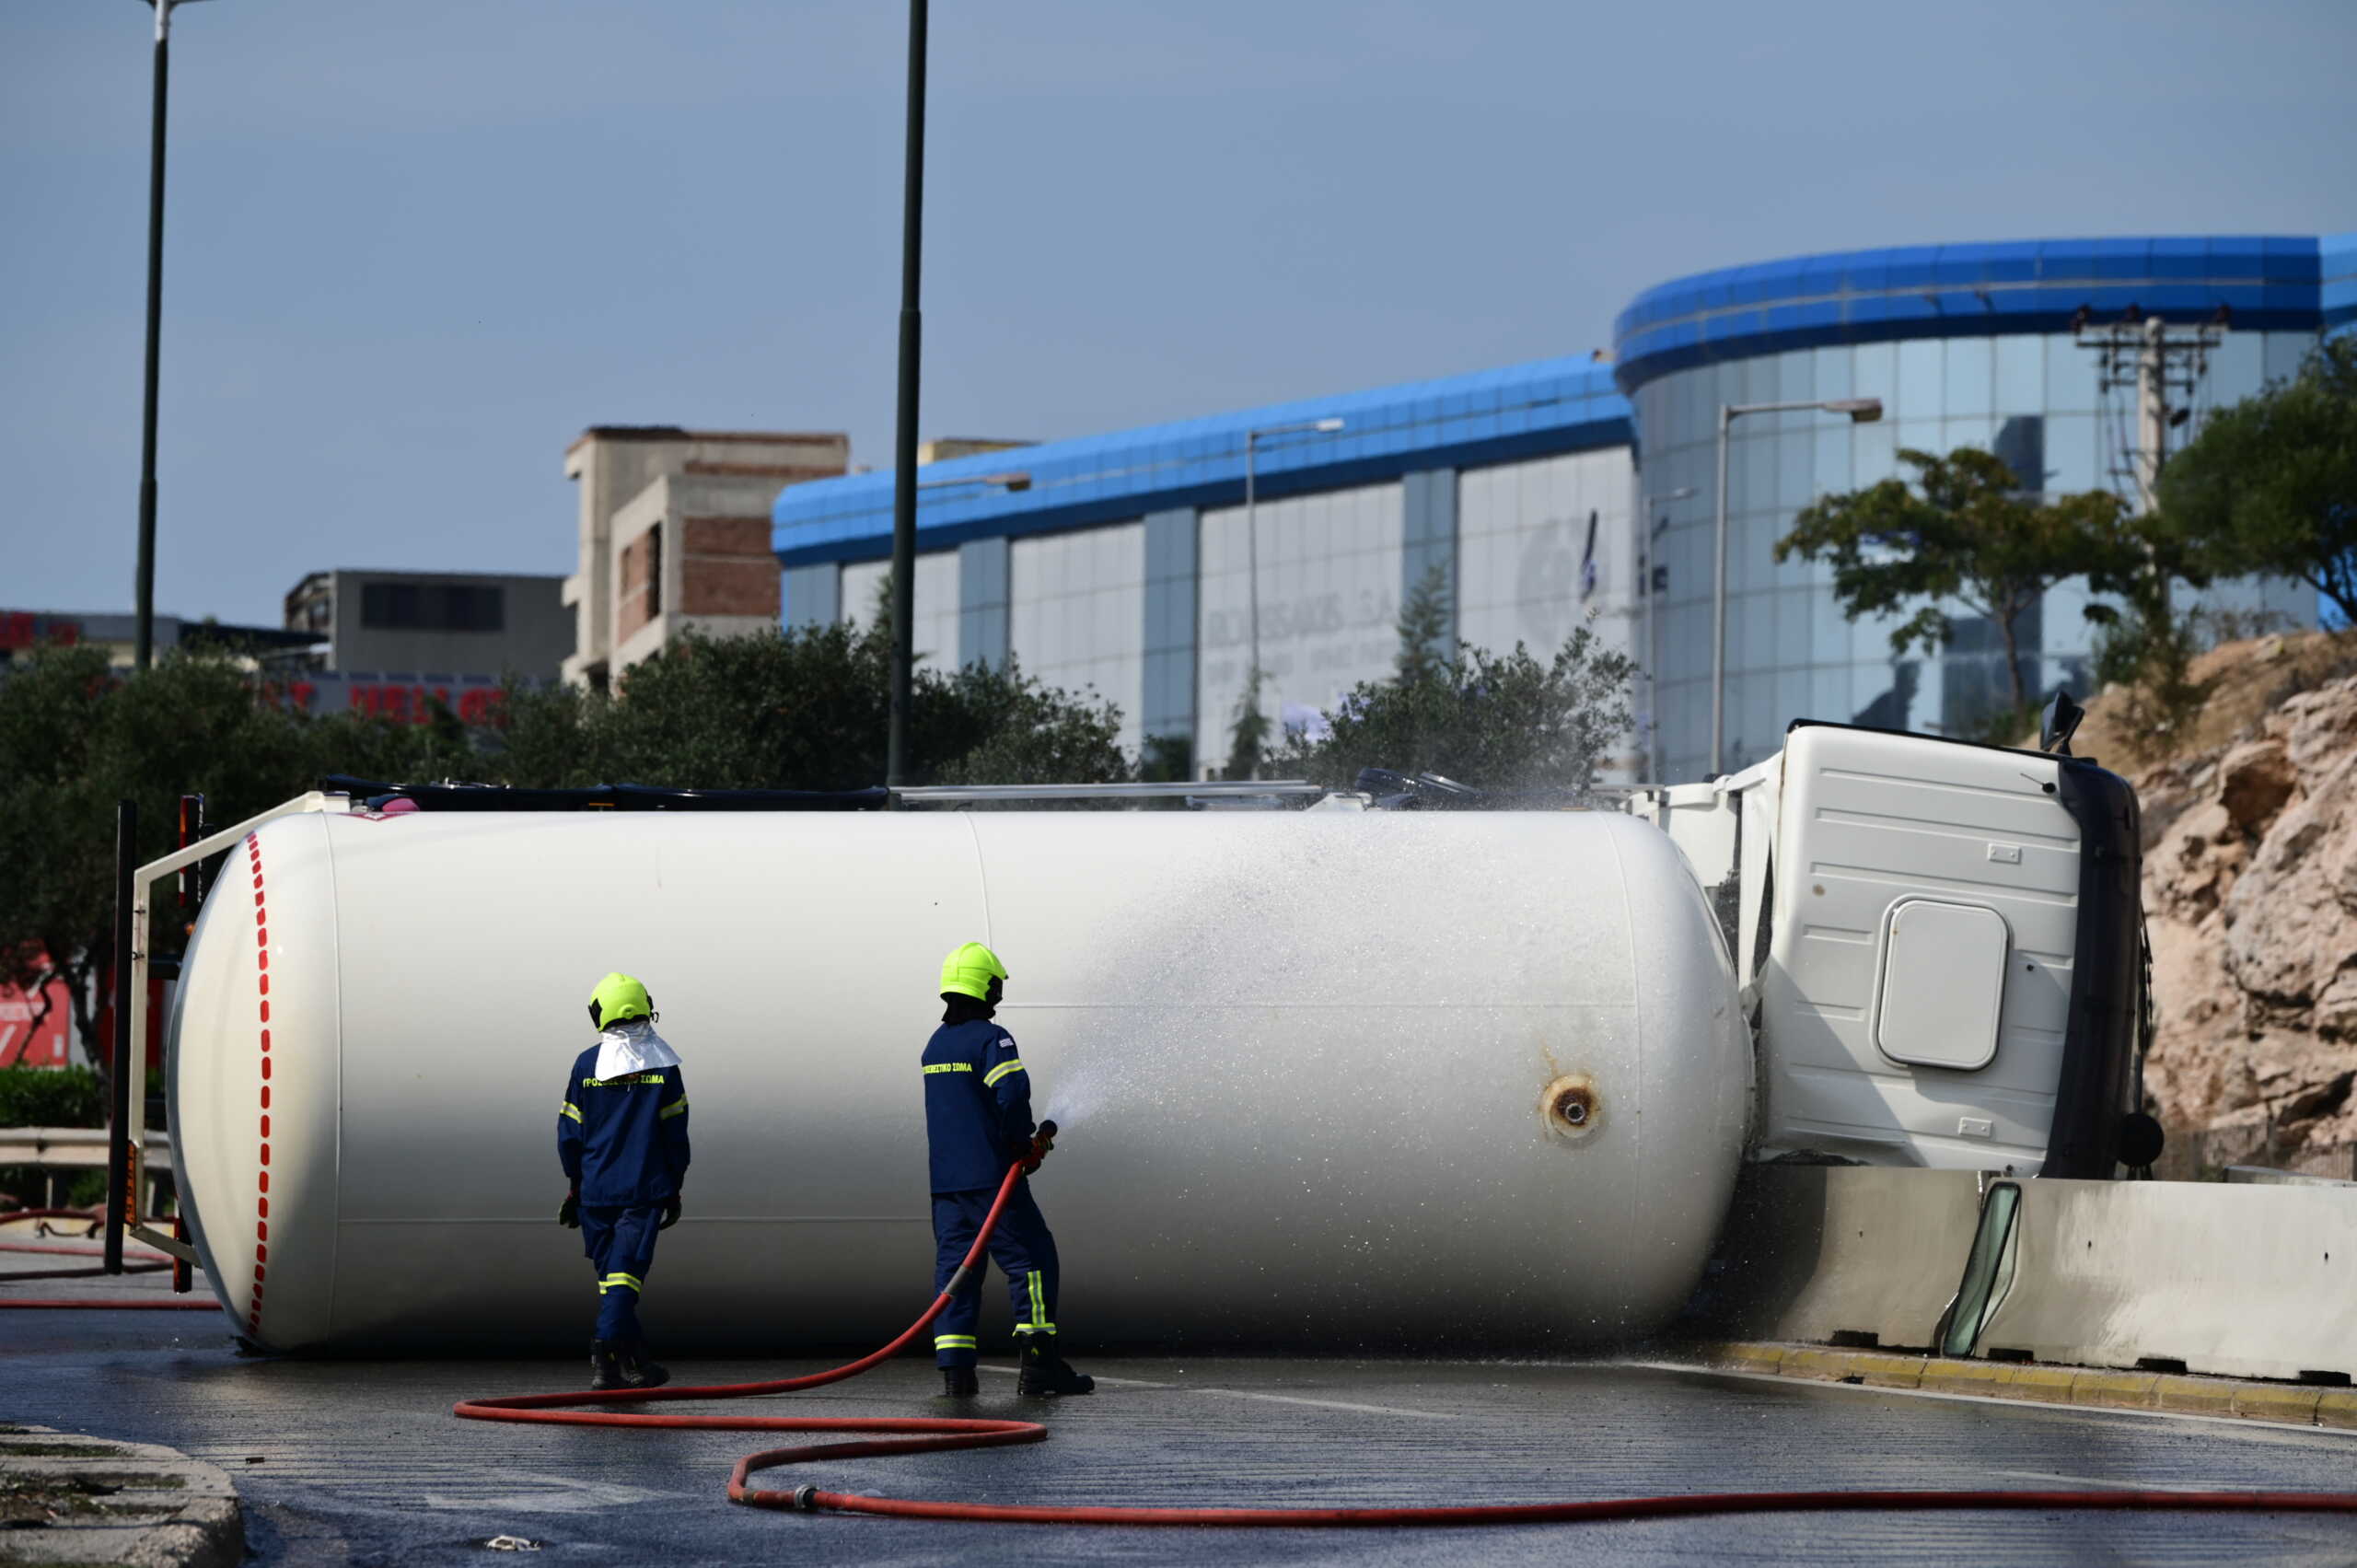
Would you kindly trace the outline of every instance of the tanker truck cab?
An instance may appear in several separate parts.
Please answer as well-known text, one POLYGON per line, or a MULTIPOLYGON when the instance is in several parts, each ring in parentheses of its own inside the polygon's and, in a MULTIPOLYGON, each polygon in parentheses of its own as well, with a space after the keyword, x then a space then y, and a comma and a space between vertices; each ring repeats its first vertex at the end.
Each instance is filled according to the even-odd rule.
POLYGON ((2138 1109, 2146 1011, 2137 800, 2124 780, 2066 752, 2031 751, 1839 725, 1801 722, 1779 755, 1713 783, 1643 792, 1631 806, 1670 833, 1723 912, 1754 1032, 1759 1088, 1749 1156, 2108 1179, 2120 1158, 2123 1118, 2138 1109))

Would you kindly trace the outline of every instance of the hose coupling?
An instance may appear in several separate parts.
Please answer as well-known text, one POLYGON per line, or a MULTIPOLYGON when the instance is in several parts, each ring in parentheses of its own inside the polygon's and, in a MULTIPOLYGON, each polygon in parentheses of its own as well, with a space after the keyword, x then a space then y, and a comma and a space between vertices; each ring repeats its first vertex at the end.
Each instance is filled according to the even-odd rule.
POLYGON ((814 1484, 806 1484, 796 1488, 792 1496, 793 1507, 798 1511, 808 1512, 818 1512, 817 1500, 819 1490, 814 1484))

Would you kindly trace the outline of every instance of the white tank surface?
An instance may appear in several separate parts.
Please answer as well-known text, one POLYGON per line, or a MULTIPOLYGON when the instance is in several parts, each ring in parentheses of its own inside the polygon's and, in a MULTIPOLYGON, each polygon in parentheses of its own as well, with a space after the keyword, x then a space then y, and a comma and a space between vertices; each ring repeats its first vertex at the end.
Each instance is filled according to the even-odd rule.
MULTIPOLYGON (((284 1351, 565 1347, 588 1335, 595 1292, 577 1234, 557 1226, 556 1114, 596 979, 618 969, 645 979, 687 1071, 693 1150, 682 1222, 663 1237, 647 1293, 648 1332, 665 1351, 861 1346, 898 1330, 930 1298, 933 1263, 919 1052, 935 1023, 940 956, 968 938, 992 944, 1011 970, 1005 1023, 1062 1140, 1034 1184, 1063 1255, 1062 1323, 1072 1345, 1559 1346, 1645 1330, 1691 1291, 1726 1210, 1751 1104, 1751 1054, 1730 969, 1701 892, 1670 840, 1648 824, 1609 814, 432 813, 275 819, 232 854, 191 944, 170 1030, 172 1109, 183 1189, 210 1281, 246 1337, 284 1351)), ((1004 1330, 1004 1297, 993 1273, 983 1331, 1004 1330)))

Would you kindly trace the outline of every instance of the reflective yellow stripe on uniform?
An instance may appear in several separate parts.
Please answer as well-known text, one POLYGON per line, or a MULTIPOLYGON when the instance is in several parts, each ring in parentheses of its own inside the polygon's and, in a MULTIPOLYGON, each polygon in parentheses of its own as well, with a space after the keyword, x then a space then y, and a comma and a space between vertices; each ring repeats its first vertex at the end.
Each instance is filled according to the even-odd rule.
POLYGON ((577 1122, 583 1121, 582 1114, 577 1106, 568 1100, 560 1106, 560 1115, 570 1118, 577 1122))
POLYGON ((948 1074, 953 1073, 970 1073, 975 1070, 971 1063, 964 1063, 925 1064, 923 1070, 924 1074, 948 1074))
POLYGON ((1053 1325, 1047 1320, 1040 1271, 1034 1270, 1028 1272, 1028 1284, 1031 1311, 1030 1327, 1053 1332, 1053 1325))
POLYGON ((684 1095, 680 1100, 662 1109, 658 1113, 658 1120, 665 1120, 687 1112, 689 1102, 684 1095))
POLYGON ((994 1086, 999 1080, 1011 1074, 1024 1071, 1024 1065, 1019 1059, 1012 1059, 992 1069, 982 1077, 985 1087, 994 1086))
POLYGON ((614 1288, 627 1288, 643 1294, 643 1283, 640 1277, 624 1272, 615 1272, 606 1276, 599 1281, 600 1294, 614 1288))
POLYGON ((936 1350, 952 1349, 978 1349, 977 1339, 972 1335, 936 1335, 935 1342, 936 1350))

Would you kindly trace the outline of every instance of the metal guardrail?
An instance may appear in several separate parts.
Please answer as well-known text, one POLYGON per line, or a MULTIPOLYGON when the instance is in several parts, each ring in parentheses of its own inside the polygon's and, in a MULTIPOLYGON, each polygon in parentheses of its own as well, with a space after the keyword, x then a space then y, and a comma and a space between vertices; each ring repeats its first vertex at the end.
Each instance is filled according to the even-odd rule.
MULTIPOLYGON (((18 1127, 0 1129, 0 1166, 29 1166, 64 1168, 104 1168, 109 1165, 110 1133, 108 1129, 18 1127)), ((170 1143, 167 1133, 148 1131, 143 1139, 143 1148, 161 1162, 169 1165, 170 1143)))
MULTIPOLYGON (((0 1167, 29 1167, 51 1172, 79 1169, 110 1169, 112 1158, 111 1130, 105 1128, 0 1127, 0 1167)), ((177 1184, 178 1177, 168 1133, 150 1131, 143 1135, 145 1158, 139 1168, 141 1214, 154 1213, 160 1181, 168 1179, 177 1184)), ((46 1179, 50 1207, 62 1206, 58 1177, 46 1179)))

